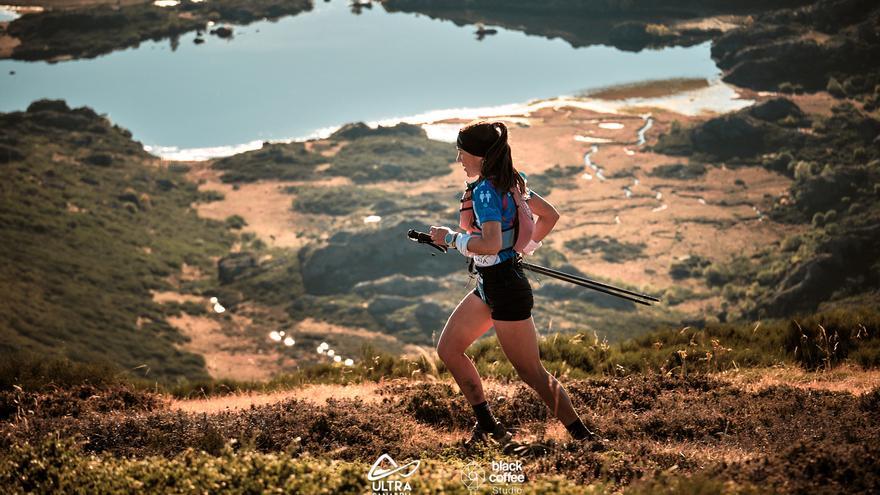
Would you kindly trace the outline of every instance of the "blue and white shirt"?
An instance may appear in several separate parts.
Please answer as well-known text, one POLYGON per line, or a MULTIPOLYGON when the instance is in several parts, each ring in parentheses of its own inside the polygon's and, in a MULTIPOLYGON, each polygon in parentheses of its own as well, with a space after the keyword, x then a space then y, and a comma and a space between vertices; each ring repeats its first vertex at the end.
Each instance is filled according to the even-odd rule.
MULTIPOLYGON (((472 194, 473 206, 476 224, 481 229, 484 222, 497 221, 501 222, 502 235, 512 236, 514 231, 514 222, 517 214, 515 201, 510 191, 504 193, 507 197, 505 209, 502 197, 489 180, 482 179, 473 189, 472 194)), ((515 252, 512 246, 501 250, 498 254, 486 255, 474 255, 474 262, 476 266, 491 266, 505 261, 516 256, 515 252)))

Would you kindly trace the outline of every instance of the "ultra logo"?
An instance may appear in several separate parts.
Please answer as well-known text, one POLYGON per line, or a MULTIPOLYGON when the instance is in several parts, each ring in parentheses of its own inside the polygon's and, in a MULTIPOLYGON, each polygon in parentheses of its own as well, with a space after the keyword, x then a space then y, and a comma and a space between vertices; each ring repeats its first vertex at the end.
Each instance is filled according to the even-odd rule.
POLYGON ((403 465, 399 465, 387 454, 382 454, 375 462, 370 469, 367 475, 368 480, 371 482, 372 493, 375 495, 394 495, 407 494, 411 492, 411 487, 408 481, 394 480, 385 479, 396 474, 401 478, 409 478, 415 473, 419 466, 420 460, 411 461, 403 465))

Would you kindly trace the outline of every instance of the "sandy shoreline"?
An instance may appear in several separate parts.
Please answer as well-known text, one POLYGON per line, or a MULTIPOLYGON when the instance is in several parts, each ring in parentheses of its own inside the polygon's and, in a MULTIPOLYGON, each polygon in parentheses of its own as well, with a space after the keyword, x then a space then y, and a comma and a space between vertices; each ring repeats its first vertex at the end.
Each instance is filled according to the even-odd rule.
MULTIPOLYGON (((434 110, 410 116, 387 118, 365 122, 370 127, 391 126, 401 123, 420 125, 426 130, 429 138, 452 143, 461 124, 478 118, 497 118, 513 124, 528 125, 530 115, 541 110, 567 108, 612 114, 641 114, 657 109, 673 112, 688 117, 734 111, 754 103, 753 99, 740 97, 742 93, 750 93, 715 79, 704 87, 660 96, 613 99, 567 96, 494 106, 455 108, 434 110)), ((196 148, 182 148, 171 146, 145 145, 144 149, 164 160, 185 161, 202 161, 224 157, 261 148, 264 140, 255 140, 245 143, 196 148)), ((326 138, 346 123, 336 126, 321 128, 305 136, 269 141, 275 143, 301 142, 326 138)), ((658 86, 666 81, 657 81, 658 86)), ((653 91, 646 86, 648 93, 653 91)))

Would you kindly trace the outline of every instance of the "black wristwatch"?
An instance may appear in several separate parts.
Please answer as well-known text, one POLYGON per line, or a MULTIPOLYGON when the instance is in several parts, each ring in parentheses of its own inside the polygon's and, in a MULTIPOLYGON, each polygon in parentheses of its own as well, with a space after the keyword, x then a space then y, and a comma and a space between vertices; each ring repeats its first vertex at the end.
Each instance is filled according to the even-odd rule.
POLYGON ((447 246, 450 247, 455 248, 455 242, 458 235, 458 233, 456 232, 451 232, 447 233, 444 240, 447 246))

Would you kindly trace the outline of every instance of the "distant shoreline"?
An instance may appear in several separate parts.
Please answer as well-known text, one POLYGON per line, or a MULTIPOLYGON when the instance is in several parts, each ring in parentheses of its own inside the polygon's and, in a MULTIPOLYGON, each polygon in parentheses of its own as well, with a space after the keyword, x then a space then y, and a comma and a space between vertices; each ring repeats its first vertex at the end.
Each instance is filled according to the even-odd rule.
MULTIPOLYGON (((661 108, 685 115, 695 115, 706 112, 723 113, 736 110, 752 104, 753 100, 739 98, 742 90, 719 80, 689 79, 671 79, 640 81, 602 87, 582 92, 580 96, 561 95, 550 99, 537 99, 526 102, 483 107, 468 107, 433 110, 410 116, 387 118, 364 122, 370 127, 391 126, 401 123, 406 123, 423 126, 431 139, 451 142, 460 123, 480 118, 520 117, 542 108, 567 106, 609 113, 620 113, 630 109, 661 108)), ((254 140, 249 142, 209 147, 187 148, 157 145, 144 145, 145 151, 167 161, 203 161, 225 157, 261 148, 264 142, 280 143, 301 142, 325 138, 349 122, 338 125, 320 128, 304 136, 273 140, 254 140)))

